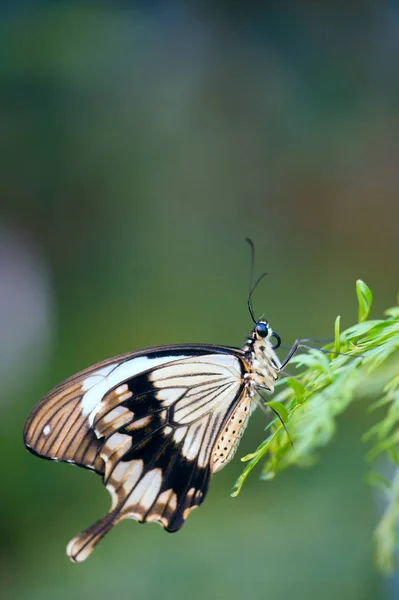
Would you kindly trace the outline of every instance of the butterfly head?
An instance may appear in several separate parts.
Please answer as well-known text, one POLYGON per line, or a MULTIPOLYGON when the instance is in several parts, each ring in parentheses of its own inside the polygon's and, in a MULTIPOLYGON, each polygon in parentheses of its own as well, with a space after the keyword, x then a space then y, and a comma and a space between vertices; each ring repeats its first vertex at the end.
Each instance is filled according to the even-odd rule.
POLYGON ((263 320, 259 321, 258 321, 255 327, 255 333, 258 339, 263 339, 268 337, 269 333, 269 327, 267 321, 261 321, 263 320))
POLYGON ((256 322, 256 323, 252 333, 253 340, 256 341, 267 340, 271 342, 273 349, 277 349, 281 344, 281 339, 279 335, 271 329, 269 323, 265 320, 260 320, 256 322), (273 345, 272 338, 274 338, 275 342, 273 345))
POLYGON ((273 391, 273 386, 278 377, 280 369, 280 363, 275 351, 280 346, 281 342, 279 335, 274 332, 266 320, 260 319, 255 324, 246 343, 242 348, 245 353, 250 369, 248 377, 248 384, 251 390, 255 390, 259 388, 265 389, 269 391, 273 391))

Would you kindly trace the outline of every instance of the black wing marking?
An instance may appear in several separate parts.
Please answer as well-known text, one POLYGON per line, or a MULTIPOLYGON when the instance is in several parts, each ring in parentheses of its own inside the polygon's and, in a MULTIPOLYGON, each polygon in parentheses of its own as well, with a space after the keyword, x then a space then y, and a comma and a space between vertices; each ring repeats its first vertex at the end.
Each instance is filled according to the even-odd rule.
POLYGON ((68 544, 67 552, 71 559, 79 562, 86 559, 96 544, 116 523, 125 518, 132 518, 140 522, 157 522, 168 531, 176 531, 182 526, 190 511, 201 504, 207 491, 212 470, 211 463, 212 450, 222 426, 244 393, 242 361, 236 355, 226 354, 205 354, 174 361, 137 375, 110 391, 103 399, 93 420, 93 429, 101 444, 100 456, 104 462, 104 482, 113 499, 111 512, 76 537, 68 544))

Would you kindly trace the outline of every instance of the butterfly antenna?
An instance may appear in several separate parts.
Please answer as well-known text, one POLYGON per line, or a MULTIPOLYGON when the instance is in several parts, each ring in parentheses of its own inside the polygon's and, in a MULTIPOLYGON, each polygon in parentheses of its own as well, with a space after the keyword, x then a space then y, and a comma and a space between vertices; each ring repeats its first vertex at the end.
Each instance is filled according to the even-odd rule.
POLYGON ((251 251, 250 275, 249 284, 249 290, 247 302, 249 313, 255 325, 258 321, 255 319, 253 307, 252 296, 255 290, 260 282, 267 274, 267 272, 262 273, 253 284, 253 279, 255 256, 255 249, 254 244, 250 238, 246 238, 246 241, 249 243, 251 251))
POLYGON ((246 240, 250 246, 251 255, 250 264, 249 290, 247 303, 249 312, 252 319, 256 325, 256 321, 254 315, 252 300, 253 277, 254 268, 255 250, 254 244, 250 238, 246 238, 246 240))

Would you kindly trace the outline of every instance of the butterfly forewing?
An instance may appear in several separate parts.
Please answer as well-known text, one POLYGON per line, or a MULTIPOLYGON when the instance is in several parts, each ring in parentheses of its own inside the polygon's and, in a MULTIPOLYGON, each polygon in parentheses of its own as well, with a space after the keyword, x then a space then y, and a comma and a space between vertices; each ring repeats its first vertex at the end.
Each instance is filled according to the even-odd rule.
POLYGON ((25 430, 25 440, 30 450, 47 458, 72 462, 94 469, 103 476, 104 482, 112 497, 112 506, 109 514, 72 540, 68 547, 68 554, 75 561, 84 560, 104 534, 116 523, 125 518, 133 518, 141 522, 156 522, 169 531, 175 531, 181 527, 190 511, 201 503, 206 493, 212 471, 212 452, 222 429, 244 394, 244 374, 246 367, 240 351, 211 346, 192 347, 186 346, 161 348, 108 361, 68 380, 47 396, 29 416, 25 430))
MULTIPOLYGON (((184 356, 193 352, 192 348, 185 348, 169 351, 161 347, 148 352, 130 353, 101 362, 67 379, 47 394, 30 413, 24 427, 24 441, 27 447, 32 453, 51 460, 70 462, 102 472, 104 467, 102 460, 97 460, 98 451, 101 445, 93 429, 92 424, 103 395, 115 386, 137 373, 147 370, 156 365, 175 360, 179 355, 184 356)), ((122 397, 116 397, 116 405, 120 403, 122 397)))

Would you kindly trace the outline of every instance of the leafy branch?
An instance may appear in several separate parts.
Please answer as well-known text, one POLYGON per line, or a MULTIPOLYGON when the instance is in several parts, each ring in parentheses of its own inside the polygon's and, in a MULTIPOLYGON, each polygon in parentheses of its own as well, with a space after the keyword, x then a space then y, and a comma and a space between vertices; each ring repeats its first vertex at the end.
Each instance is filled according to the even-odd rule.
POLYGON ((278 472, 292 465, 309 466, 315 462, 315 450, 327 444, 333 437, 336 427, 336 418, 357 398, 362 396, 362 388, 367 377, 367 387, 373 389, 378 397, 368 409, 372 411, 383 408, 384 414, 362 438, 372 445, 365 459, 371 462, 382 455, 392 464, 392 476, 389 481, 376 472, 369 472, 368 482, 381 487, 386 497, 385 510, 375 530, 377 566, 386 572, 392 572, 395 566, 395 553, 398 541, 399 496, 399 378, 397 357, 399 352, 399 305, 384 312, 385 319, 367 321, 372 302, 372 293, 365 283, 358 279, 356 285, 358 304, 358 323, 340 333, 340 316, 336 319, 334 329, 334 341, 322 348, 323 352, 313 349, 306 353, 295 355, 291 360, 300 370, 297 376, 281 378, 276 385, 278 392, 269 403, 287 427, 294 442, 293 448, 281 422, 277 417, 270 422, 266 428, 268 435, 256 450, 241 459, 246 465, 231 494, 237 496, 249 474, 260 461, 264 460, 261 478, 267 480, 273 479, 278 472))

